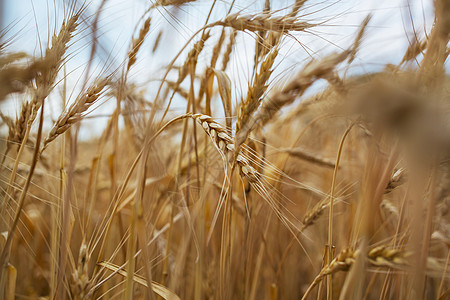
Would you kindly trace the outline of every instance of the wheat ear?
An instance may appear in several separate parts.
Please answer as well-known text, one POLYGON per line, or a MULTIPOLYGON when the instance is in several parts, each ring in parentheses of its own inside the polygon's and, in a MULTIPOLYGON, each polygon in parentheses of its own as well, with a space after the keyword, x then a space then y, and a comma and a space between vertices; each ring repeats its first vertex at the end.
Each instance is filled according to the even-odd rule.
POLYGON ((319 61, 312 61, 290 82, 282 89, 267 97, 260 107, 256 115, 247 122, 242 128, 236 136, 236 141, 243 141, 250 132, 256 125, 261 123, 263 124, 270 120, 282 107, 292 103, 296 98, 300 96, 318 79, 323 77, 331 72, 337 65, 348 57, 350 51, 345 51, 341 53, 334 53, 319 61))
POLYGON ((78 122, 82 119, 83 115, 96 101, 103 93, 105 88, 109 81, 108 79, 102 79, 88 88, 87 92, 78 97, 75 101, 69 108, 69 109, 60 116, 52 128, 44 142, 44 147, 41 152, 48 146, 48 144, 70 128, 74 124, 78 122))

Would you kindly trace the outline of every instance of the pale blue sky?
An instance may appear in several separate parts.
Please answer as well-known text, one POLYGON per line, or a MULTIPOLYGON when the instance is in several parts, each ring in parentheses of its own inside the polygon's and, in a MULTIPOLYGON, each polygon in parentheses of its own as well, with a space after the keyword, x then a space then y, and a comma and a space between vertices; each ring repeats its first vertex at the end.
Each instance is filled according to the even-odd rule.
MULTIPOLYGON (((273 78, 273 84, 291 74, 305 63, 311 56, 316 58, 350 46, 361 22, 369 12, 373 14, 362 49, 349 72, 364 73, 380 70, 388 63, 399 63, 408 45, 408 38, 412 38, 413 26, 420 37, 431 27, 433 20, 433 6, 431 0, 402 1, 398 0, 339 0, 337 1, 308 1, 300 13, 301 19, 316 23, 326 20, 325 25, 313 29, 310 34, 296 33, 284 39, 284 45, 278 58, 273 78)), ((162 74, 162 68, 172 59, 194 32, 203 26, 213 0, 199 0, 177 8, 160 9, 152 11, 152 23, 149 36, 138 56, 138 62, 130 74, 130 81, 139 83, 150 100, 162 74), (150 53, 155 38, 162 29, 163 33, 162 44, 156 53, 150 53)), ((69 9, 67 3, 73 1, 51 0, 4 0, 4 7, 2 24, 10 29, 6 37, 13 37, 9 48, 38 56, 51 38, 54 30, 58 30, 69 9)), ((104 7, 100 18, 99 29, 101 47, 91 76, 99 76, 107 65, 112 69, 119 67, 125 59, 136 24, 150 3, 146 0, 109 0, 104 7)), ((242 33, 237 38, 236 54, 231 62, 228 72, 233 84, 233 101, 237 101, 245 92, 251 73, 253 57, 254 34, 242 33)), ((90 29, 82 24, 69 49, 69 59, 65 70, 69 70, 68 83, 75 96, 81 85, 80 78, 84 78, 91 45, 90 29)), ((261 12, 265 0, 236 1, 233 11, 248 14, 261 12)), ((231 2, 230 0, 220 0, 212 12, 211 21, 224 18, 231 2)), ((209 60, 209 55, 220 32, 218 28, 213 31, 203 55, 209 60)), ((86 15, 90 21, 101 0, 88 1, 86 15)), ((281 10, 291 5, 294 0, 273 1, 272 10, 281 10)), ((21 102, 13 99, 7 105, 3 104, 2 109, 14 114, 21 102)), ((113 105, 106 103, 93 114, 110 112, 113 105)), ((48 112, 52 118, 60 112, 57 104, 48 112)))

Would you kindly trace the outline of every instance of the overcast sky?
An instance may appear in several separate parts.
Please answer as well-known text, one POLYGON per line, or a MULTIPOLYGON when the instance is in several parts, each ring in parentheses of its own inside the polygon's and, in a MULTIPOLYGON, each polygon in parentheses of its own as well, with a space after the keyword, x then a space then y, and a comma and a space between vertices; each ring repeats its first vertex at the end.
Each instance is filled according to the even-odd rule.
MULTIPOLYGON (((331 52, 347 48, 351 45, 360 24, 370 12, 373 16, 360 52, 350 71, 354 73, 374 72, 382 69, 388 63, 396 64, 400 61, 415 30, 423 38, 425 30, 429 31, 433 21, 433 1, 417 0, 406 1, 394 0, 353 0, 325 1, 307 1, 300 14, 300 19, 315 23, 326 21, 324 25, 314 29, 309 33, 298 33, 284 39, 284 44, 278 58, 274 75, 274 82, 293 72, 312 57, 317 58, 331 52)), ((147 40, 130 75, 130 81, 139 83, 142 87, 151 87, 161 77, 162 69, 178 52, 195 31, 203 26, 213 1, 209 0, 198 0, 177 8, 158 9, 153 11, 151 29, 147 40), (160 31, 163 32, 161 45, 156 53, 151 52, 153 42, 160 31)), ((3 11, 2 26, 8 30, 5 38, 12 38, 9 48, 37 56, 43 52, 55 29, 58 30, 64 17, 68 14, 70 1, 54 0, 3 0, 3 11)), ((135 27, 151 2, 147 0, 109 0, 103 8, 99 22, 100 46, 92 76, 98 76, 108 66, 111 70, 120 66, 125 59, 135 27)), ((245 33, 238 35, 236 51, 228 71, 233 83, 233 100, 239 99, 246 89, 252 67, 254 40, 254 34, 245 33)), ((76 95, 76 87, 80 87, 80 78, 84 78, 91 45, 91 30, 85 25, 81 25, 71 45, 66 70, 69 70, 70 85, 76 95)), ((232 11, 247 14, 259 13, 263 8, 264 0, 236 1, 232 11)), ((212 12, 211 21, 224 18, 232 1, 228 0, 219 0, 212 12)), ((281 14, 295 1, 273 0, 271 9, 281 14)), ((101 1, 93 0, 86 3, 85 17, 91 20, 101 1)), ((207 58, 220 32, 218 27, 213 32, 204 54, 207 58)), ((9 101, 8 105, 3 104, 2 109, 14 113, 20 106, 20 102, 9 101)), ((98 112, 108 112, 108 108, 102 108, 98 112)), ((151 88, 145 88, 146 92, 151 88)))

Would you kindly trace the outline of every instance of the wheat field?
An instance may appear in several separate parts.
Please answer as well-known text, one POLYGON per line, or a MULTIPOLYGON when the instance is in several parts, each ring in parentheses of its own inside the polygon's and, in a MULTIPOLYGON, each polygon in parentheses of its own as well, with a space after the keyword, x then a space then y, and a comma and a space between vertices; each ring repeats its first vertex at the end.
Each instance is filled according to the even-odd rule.
POLYGON ((433 24, 400 37, 409 46, 394 51, 401 58, 394 63, 383 62, 375 70, 360 56, 372 34, 383 30, 371 24, 381 11, 366 11, 359 23, 341 27, 335 16, 314 15, 311 11, 322 11, 317 1, 278 1, 147 0, 119 56, 112 45, 102 42, 107 26, 100 22, 108 13, 108 0, 89 2, 66 0, 61 18, 48 19, 48 32, 33 32, 43 46, 38 52, 21 49, 17 40, 22 33, 16 24, 5 24, 0 34, 0 179, 0 299, 368 299, 450 299, 450 85, 447 58, 450 52, 450 0, 432 0, 433 24), (342 45, 336 46, 327 30, 346 30, 342 45), (197 10, 201 25, 194 28, 182 19, 197 10), (302 40, 324 40, 323 52, 314 52, 313 44, 302 40), (87 54, 83 63, 76 58, 81 52, 87 54), (167 31, 176 22, 179 30, 167 31), (159 54, 163 65, 155 65, 159 54))

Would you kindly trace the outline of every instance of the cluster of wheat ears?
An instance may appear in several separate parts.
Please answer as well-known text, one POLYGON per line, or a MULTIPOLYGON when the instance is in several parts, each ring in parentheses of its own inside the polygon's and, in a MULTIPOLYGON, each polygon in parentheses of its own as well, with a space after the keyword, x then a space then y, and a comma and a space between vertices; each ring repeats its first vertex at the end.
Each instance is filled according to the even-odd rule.
MULTIPOLYGON (((157 51, 162 33, 152 29, 154 16, 189 6, 196 6, 198 1, 166 0, 151 1, 128 45, 128 55, 112 73, 104 69, 94 77, 91 65, 100 46, 96 41, 104 0, 93 15, 91 6, 73 1, 40 57, 9 49, 14 40, 4 38, 13 28, 0 34, 0 103, 19 99, 21 108, 15 115, 0 113, 2 127, 0 189, 0 299, 161 299, 450 299, 450 166, 449 81, 445 71, 450 33, 450 1, 435 0, 435 20, 429 32, 415 36, 399 64, 385 66, 382 71, 371 74, 347 75, 370 29, 371 14, 355 30, 348 47, 298 63, 303 66, 285 78, 274 77, 285 46, 298 33, 310 34, 327 22, 307 20, 303 10, 310 3, 296 0, 283 10, 271 10, 271 1, 264 1, 264 10, 256 14, 229 13, 211 22, 208 15, 202 28, 195 32, 159 74, 158 88, 147 92, 129 76, 137 68, 143 78, 150 72, 138 58, 143 51, 157 51), (89 31, 91 55, 79 93, 68 91, 66 62, 71 56, 73 38, 89 31), (238 38, 250 40, 254 46, 253 61, 240 67, 250 66, 245 92, 236 91, 236 78, 230 75, 230 65, 239 58, 238 38), (101 102, 115 108, 100 136, 87 139, 78 137, 86 119, 101 102), (58 102, 63 104, 59 117, 48 114, 58 102), (173 105, 182 106, 184 113, 174 113, 173 105), (152 44, 146 42, 151 34, 157 36, 152 44), (324 88, 312 88, 319 81, 324 88)), ((206 2, 212 12, 216 7, 216 0, 206 2)), ((234 11, 235 1, 228 1, 229 12, 234 11)))

